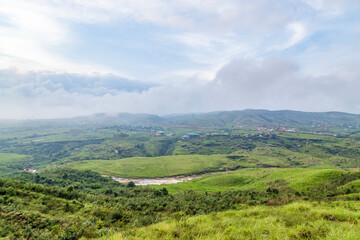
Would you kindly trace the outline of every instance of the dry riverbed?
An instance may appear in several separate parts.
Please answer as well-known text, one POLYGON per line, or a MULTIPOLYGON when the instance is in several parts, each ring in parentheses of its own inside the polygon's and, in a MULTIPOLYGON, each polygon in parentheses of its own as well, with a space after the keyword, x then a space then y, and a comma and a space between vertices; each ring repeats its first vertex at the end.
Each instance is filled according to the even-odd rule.
POLYGON ((121 183, 127 183, 132 181, 133 182, 137 185, 154 185, 169 184, 173 184, 182 182, 186 182, 195 179, 197 179, 203 176, 204 175, 194 175, 192 176, 179 176, 175 177, 157 178, 138 179, 124 178, 119 178, 112 176, 111 178, 121 183))

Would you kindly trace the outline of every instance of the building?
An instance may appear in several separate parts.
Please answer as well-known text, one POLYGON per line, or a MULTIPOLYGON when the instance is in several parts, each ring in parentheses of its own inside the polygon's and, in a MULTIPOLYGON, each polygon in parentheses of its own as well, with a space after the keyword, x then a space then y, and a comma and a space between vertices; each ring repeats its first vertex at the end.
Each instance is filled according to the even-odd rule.
POLYGON ((183 140, 193 138, 201 136, 200 135, 196 133, 186 133, 185 135, 180 138, 183 139, 183 140))
POLYGON ((198 137, 200 135, 196 133, 186 133, 185 135, 189 136, 190 138, 194 137, 198 137))

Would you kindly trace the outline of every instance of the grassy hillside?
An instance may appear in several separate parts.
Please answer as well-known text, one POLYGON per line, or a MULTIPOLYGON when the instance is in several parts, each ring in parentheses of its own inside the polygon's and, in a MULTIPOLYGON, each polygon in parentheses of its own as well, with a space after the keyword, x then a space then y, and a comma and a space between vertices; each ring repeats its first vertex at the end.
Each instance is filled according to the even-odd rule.
POLYGON ((28 167, 30 162, 31 162, 31 157, 26 155, 18 154, 4 153, 0 153, 0 176, 6 176, 28 167))
MULTIPOLYGON (((210 192, 236 190, 250 190, 248 189, 263 190, 270 187, 277 188, 287 186, 296 191, 301 192, 329 182, 340 177, 355 176, 360 175, 356 172, 351 172, 347 171, 326 169, 322 170, 314 169, 299 169, 297 168, 287 169, 269 168, 267 169, 260 168, 256 169, 243 169, 232 172, 216 173, 218 174, 207 175, 201 178, 182 183, 165 185, 161 185, 161 187, 166 187, 170 193, 179 193, 187 190, 191 190, 199 192, 210 192)), ((154 188, 159 188, 159 186, 154 186, 154 188)))
POLYGON ((337 112, 323 112, 325 113, 315 112, 285 111, 251 110, 243 110, 241 111, 228 111, 214 112, 196 115, 191 117, 187 116, 174 119, 175 123, 182 125, 194 126, 202 125, 200 126, 219 127, 228 127, 240 124, 246 126, 275 126, 280 125, 289 127, 312 128, 327 129, 330 127, 359 126, 360 122, 360 115, 337 112))
POLYGON ((277 147, 258 147, 250 151, 246 150, 242 150, 235 152, 230 155, 235 156, 240 156, 244 159, 249 163, 255 163, 261 166, 272 166, 285 168, 288 167, 318 168, 328 169, 335 168, 339 166, 347 167, 350 166, 359 166, 358 160, 344 156, 334 155, 329 154, 324 151, 317 151, 318 149, 314 147, 311 149, 306 146, 304 148, 299 150, 299 152, 285 148, 277 147), (307 149, 305 151, 302 149, 307 149))
POLYGON ((10 164, 14 163, 15 164, 21 162, 22 162, 28 159, 28 156, 19 154, 1 153, 0 154, 0 164, 4 165, 5 164, 10 164))
POLYGON ((279 207, 260 206, 252 207, 243 207, 246 209, 228 211, 220 213, 168 221, 137 229, 101 238, 114 240, 123 239, 260 239, 277 239, 281 240, 288 239, 342 239, 353 240, 360 239, 360 229, 358 225, 360 222, 360 202, 346 202, 320 203, 299 202, 279 207))
POLYGON ((23 120, 19 121, 11 120, 1 120, 0 131, 2 128, 17 127, 28 127, 32 128, 41 126, 45 126, 49 128, 80 125, 85 126, 118 125, 165 125, 190 126, 213 127, 231 127, 240 124, 244 126, 276 126, 281 125, 285 127, 315 128, 324 130, 332 128, 341 128, 350 126, 355 127, 360 127, 360 116, 357 114, 352 114, 340 112, 305 112, 285 110, 280 111, 258 110, 249 109, 238 111, 224 111, 195 114, 187 114, 171 116, 160 116, 148 114, 142 114, 120 113, 114 116, 110 116, 105 114, 97 114, 66 119, 40 120, 23 120))
POLYGON ((338 235, 353 239, 353 234, 358 234, 353 228, 358 222, 359 202, 328 202, 338 198, 354 200, 355 193, 359 195, 359 189, 353 189, 349 192, 339 188, 352 181, 356 184, 360 173, 343 172, 336 170, 312 170, 295 174, 295 169, 291 173, 269 169, 264 173, 248 169, 248 174, 263 183, 252 189, 237 191, 208 192, 202 193, 191 191, 184 191, 178 194, 170 194, 166 188, 155 189, 148 186, 143 187, 124 185, 90 171, 83 171, 61 168, 44 171, 34 174, 22 173, 8 179, 0 179, 0 237, 13 239, 89 239, 104 236, 110 237, 109 233, 120 232, 117 237, 130 237, 132 232, 139 239, 143 238, 146 230, 150 239, 179 237, 183 239, 201 236, 216 239, 221 234, 226 237, 230 234, 249 234, 244 239, 260 238, 267 234, 277 234, 279 239, 289 233, 293 233, 292 238, 316 238, 334 234, 338 231, 345 235, 338 235), (308 199, 309 203, 293 204, 281 207, 266 207, 266 205, 277 206, 308 199), (294 185, 279 178, 289 179, 291 174, 294 175, 294 185), (254 226, 263 231, 257 232, 251 231, 254 226), (160 232, 155 226, 166 226, 160 232), (315 200, 325 202, 320 204, 310 203, 315 200), (237 209, 241 212, 220 212, 237 209), (192 215, 211 214, 192 218, 192 215), (159 224, 144 228, 139 228, 155 223, 159 224), (300 192, 294 191, 292 187, 299 190, 308 189, 300 192), (268 186, 265 182, 276 180, 268 186), (196 221, 196 225, 191 225, 192 221, 196 221), (227 215, 232 219, 224 219, 227 215), (305 177, 302 181, 300 175, 305 177), (198 223, 195 219, 201 219, 198 223))
POLYGON ((101 174, 119 177, 142 178, 160 177, 182 175, 212 171, 219 171, 226 168, 233 169, 240 166, 238 163, 228 158, 224 155, 175 155, 173 156, 151 157, 137 157, 114 160, 91 160, 73 163, 69 165, 72 168, 80 170, 91 170, 101 174))
POLYGON ((279 132, 273 133, 269 133, 246 134, 240 137, 238 132, 236 136, 213 136, 209 135, 205 137, 176 142, 173 154, 202 154, 206 155, 215 154, 229 154, 240 161, 245 162, 252 165, 261 164, 265 166, 284 167, 301 167, 324 168, 356 168, 360 166, 360 151, 358 147, 358 140, 351 138, 343 138, 331 136, 323 136, 311 134, 287 133, 279 132))

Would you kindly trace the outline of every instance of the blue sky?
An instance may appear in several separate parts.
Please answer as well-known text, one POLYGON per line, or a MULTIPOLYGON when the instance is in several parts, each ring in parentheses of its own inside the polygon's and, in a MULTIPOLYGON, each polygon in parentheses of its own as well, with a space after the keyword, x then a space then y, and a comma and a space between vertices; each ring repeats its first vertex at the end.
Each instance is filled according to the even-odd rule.
POLYGON ((0 118, 45 118, 66 117, 103 112, 109 113, 124 112, 143 112, 157 114, 243 109, 247 108, 290 109, 308 111, 341 111, 360 113, 360 101, 356 90, 360 88, 360 2, 356 0, 256 0, 252 1, 238 0, 176 0, 11 0, 0 0, 0 118))

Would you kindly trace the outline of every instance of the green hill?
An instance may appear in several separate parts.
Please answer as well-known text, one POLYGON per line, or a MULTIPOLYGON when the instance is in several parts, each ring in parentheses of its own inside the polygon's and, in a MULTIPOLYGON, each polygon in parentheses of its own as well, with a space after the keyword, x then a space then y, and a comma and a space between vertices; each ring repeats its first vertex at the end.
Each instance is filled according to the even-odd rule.
MULTIPOLYGON (((211 192, 237 190, 263 190, 267 188, 278 188, 289 187, 295 191, 302 192, 310 190, 320 186, 327 185, 337 187, 346 179, 350 179, 352 180, 360 178, 360 174, 357 172, 338 170, 325 169, 321 170, 315 169, 302 169, 294 168, 290 169, 282 168, 270 168, 266 169, 262 168, 250 169, 242 169, 232 172, 227 172, 208 175, 201 178, 182 183, 165 185, 161 185, 161 187, 166 187, 170 193, 178 193, 189 190, 200 192, 211 192)), ((153 186, 156 188, 160 188, 160 186, 153 186)))
POLYGON ((250 126, 261 126, 276 127, 280 125, 284 127, 313 128, 327 129, 337 127, 360 127, 360 115, 340 112, 306 112, 286 110, 276 111, 246 109, 248 110, 225 111, 191 114, 184 114, 159 116, 150 114, 143 114, 121 113, 114 115, 109 115, 102 113, 86 116, 81 116, 73 118, 63 119, 18 120, 0 120, 1 125, 0 129, 8 127, 38 127, 40 126, 55 127, 81 124, 82 126, 87 125, 105 125, 124 124, 137 125, 141 124, 148 125, 180 126, 213 127, 250 126))
POLYGON ((360 239, 360 229, 358 225, 360 222, 360 202, 352 202, 344 203, 340 202, 326 203, 318 203, 299 202, 279 207, 260 206, 252 207, 243 206, 245 209, 228 211, 215 214, 205 215, 163 222, 146 227, 131 230, 108 236, 100 239, 118 240, 123 239, 212 239, 276 239, 280 240, 287 239, 342 239, 351 240, 360 239))
POLYGON ((193 116, 185 116, 182 120, 180 116, 171 120, 176 124, 180 125, 197 126, 222 127, 228 127, 241 125, 244 126, 254 126, 275 127, 279 126, 286 127, 307 128, 311 128, 315 127, 324 129, 328 129, 330 127, 347 127, 349 126, 356 127, 360 126, 360 115, 356 114, 351 114, 339 112, 305 112, 285 110, 280 111, 258 110, 244 110, 240 111, 226 111, 206 113, 193 116))

